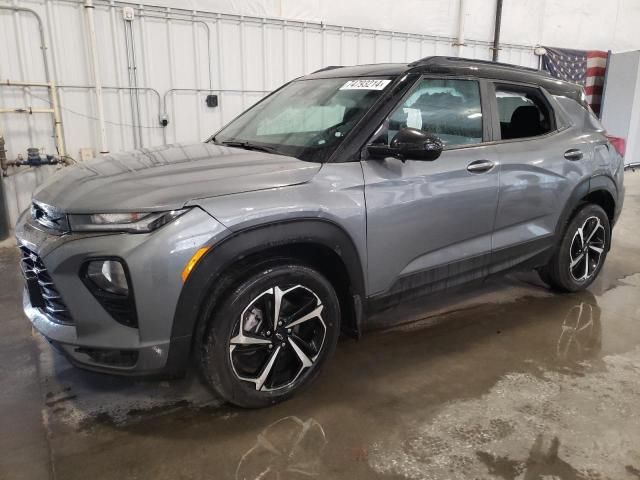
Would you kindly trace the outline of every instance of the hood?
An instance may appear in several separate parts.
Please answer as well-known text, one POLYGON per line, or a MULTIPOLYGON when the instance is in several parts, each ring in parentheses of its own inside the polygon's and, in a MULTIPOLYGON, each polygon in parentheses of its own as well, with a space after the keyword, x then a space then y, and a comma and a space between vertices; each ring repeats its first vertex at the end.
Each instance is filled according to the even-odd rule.
POLYGON ((319 170, 322 164, 301 161, 296 158, 205 143, 168 145, 103 156, 62 169, 40 186, 34 194, 34 200, 57 208, 67 213, 154 211, 179 209, 191 200, 286 186, 308 182, 319 170))

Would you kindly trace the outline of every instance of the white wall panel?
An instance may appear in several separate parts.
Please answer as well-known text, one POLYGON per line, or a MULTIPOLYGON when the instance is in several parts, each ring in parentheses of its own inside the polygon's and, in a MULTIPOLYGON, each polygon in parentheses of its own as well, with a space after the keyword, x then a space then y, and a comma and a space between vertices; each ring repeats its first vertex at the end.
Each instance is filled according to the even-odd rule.
MULTIPOLYGON (((430 55, 455 55, 454 38, 457 21, 457 2, 447 2, 443 9, 441 0, 382 0, 372 7, 370 1, 340 2, 328 1, 292 2, 288 0, 261 2, 255 1, 163 2, 172 7, 194 6, 198 11, 100 0, 96 0, 95 18, 99 66, 103 88, 107 140, 110 151, 175 142, 200 141, 284 82, 327 65, 409 61, 430 55), (133 6, 136 15, 131 27, 136 60, 137 90, 131 89, 126 36, 127 25, 122 16, 124 6, 133 6), (204 100, 209 92, 219 95, 219 108, 208 108, 204 100), (425 15, 407 15, 398 4, 422 11, 425 15), (165 114, 170 122, 166 128, 160 127, 159 118, 165 114), (282 15, 302 19, 281 20, 282 15)), ((64 0, 23 0, 18 5, 35 10, 44 22, 51 73, 59 88, 64 134, 69 155, 77 160, 81 149, 90 148, 97 153, 99 144, 96 100, 92 85, 83 2, 64 0)), ((0 10, 0 40, 14 48, 0 48, 0 80, 45 81, 36 19, 27 13, 13 13, 0 10)), ((52 120, 49 115, 0 115, 0 126, 7 142, 8 158, 14 158, 31 146, 36 146, 51 154, 55 149, 52 120)), ((32 189, 47 173, 33 174, 23 167, 10 172, 26 178, 10 177, 8 183, 12 219, 28 204, 32 189)), ((0 87, 0 106, 47 106, 48 90, 41 88, 0 87)), ((501 54, 503 60, 534 67, 536 59, 530 46, 504 45, 501 54)), ((470 38, 463 49, 464 56, 490 59, 489 39, 470 38)), ((467 31, 485 31, 484 27, 471 27, 467 31)), ((476 0, 466 0, 473 6, 476 0)))

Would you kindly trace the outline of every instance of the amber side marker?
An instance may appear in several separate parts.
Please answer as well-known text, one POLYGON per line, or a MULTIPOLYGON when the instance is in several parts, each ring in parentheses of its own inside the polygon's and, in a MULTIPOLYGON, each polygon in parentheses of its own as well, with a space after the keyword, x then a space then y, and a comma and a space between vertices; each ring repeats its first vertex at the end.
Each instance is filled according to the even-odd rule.
POLYGON ((181 274, 182 280, 184 284, 191 272, 195 267, 198 262, 204 254, 208 251, 210 247, 203 247, 198 249, 190 259, 185 266, 181 274))

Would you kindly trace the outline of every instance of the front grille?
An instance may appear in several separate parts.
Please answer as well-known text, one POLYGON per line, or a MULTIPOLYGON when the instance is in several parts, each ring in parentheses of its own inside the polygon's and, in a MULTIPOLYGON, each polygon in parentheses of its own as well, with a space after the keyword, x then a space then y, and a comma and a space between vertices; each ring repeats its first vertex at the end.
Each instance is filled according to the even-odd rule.
POLYGON ((67 307, 55 286, 51 277, 39 256, 23 245, 19 247, 22 254, 21 262, 21 266, 26 282, 31 304, 33 307, 38 308, 50 318, 57 323, 66 324, 72 324, 73 322, 67 307))
POLYGON ((34 201, 31 206, 31 217, 40 224, 48 229, 56 232, 65 233, 69 232, 69 226, 67 216, 61 211, 55 207, 34 201))

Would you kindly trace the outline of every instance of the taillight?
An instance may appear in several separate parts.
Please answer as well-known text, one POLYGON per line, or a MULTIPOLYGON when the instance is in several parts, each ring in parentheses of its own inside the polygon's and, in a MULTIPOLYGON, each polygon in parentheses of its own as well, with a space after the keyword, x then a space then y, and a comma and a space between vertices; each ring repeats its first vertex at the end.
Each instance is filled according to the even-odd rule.
POLYGON ((616 150, 619 154, 620 156, 624 157, 626 149, 626 142, 624 138, 608 135, 606 135, 606 136, 610 143, 616 150))

